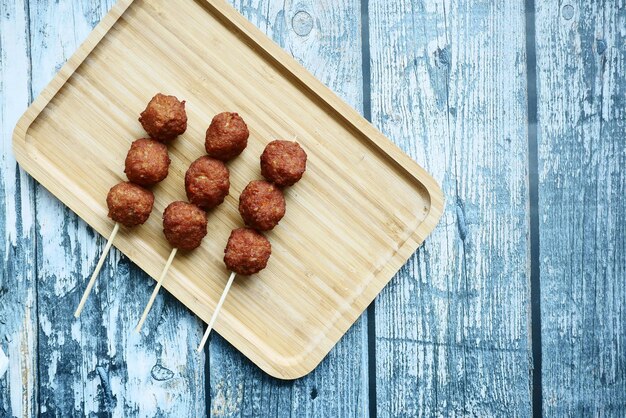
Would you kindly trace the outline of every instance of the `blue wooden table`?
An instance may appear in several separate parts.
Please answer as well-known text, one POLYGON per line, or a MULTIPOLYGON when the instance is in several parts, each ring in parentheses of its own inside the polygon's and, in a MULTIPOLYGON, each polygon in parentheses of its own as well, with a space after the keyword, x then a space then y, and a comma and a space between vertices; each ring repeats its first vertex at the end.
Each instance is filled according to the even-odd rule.
POLYGON ((140 337, 130 331, 153 285, 146 275, 115 250, 109 258, 83 316, 77 321, 72 315, 104 240, 18 167, 11 150, 11 133, 19 116, 112 5, 113 0, 0 0, 0 78, 2 150, 0 189, 0 225, 2 264, 0 283, 0 346, 10 359, 9 371, 0 380, 0 416, 132 416, 195 417, 204 415, 237 417, 460 416, 626 416, 626 5, 625 1, 547 0, 465 1, 443 0, 233 0, 233 5, 433 174, 445 190, 446 210, 439 227, 313 373, 296 381, 277 381, 261 371, 215 334, 203 356, 193 353, 205 325, 164 291, 155 303, 149 333, 140 337))

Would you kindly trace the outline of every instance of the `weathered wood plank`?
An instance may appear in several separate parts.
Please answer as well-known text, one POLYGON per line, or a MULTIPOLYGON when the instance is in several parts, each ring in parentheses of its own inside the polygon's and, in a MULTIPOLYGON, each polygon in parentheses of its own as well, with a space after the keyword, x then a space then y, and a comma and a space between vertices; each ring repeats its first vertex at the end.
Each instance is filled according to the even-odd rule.
MULTIPOLYGON (((66 416, 98 414, 102 416, 201 416, 205 412, 204 387, 204 357, 196 355, 194 349, 201 336, 202 324, 170 296, 164 294, 159 297, 141 335, 134 334, 133 328, 149 295, 154 282, 116 251, 112 251, 80 320, 74 320, 73 313, 104 243, 92 230, 39 185, 36 192, 38 248, 37 263, 39 274, 39 392, 41 412, 53 416, 66 416)), ((59 2, 33 1, 30 6, 33 71, 33 90, 39 92, 68 58, 111 6, 113 1, 79 1, 63 0, 59 2)))
POLYGON ((440 181, 446 196, 446 210, 438 229, 376 300, 377 416, 527 416, 531 415, 529 324, 529 261, 527 209, 527 134, 524 1, 454 1, 370 0, 369 5, 371 57, 372 120, 376 125, 440 181))
POLYGON ((626 54, 626 3, 622 1, 589 2, 581 0, 560 3, 558 7, 553 2, 537 1, 536 19, 538 104, 539 197, 543 381, 543 411, 546 416, 626 416, 626 199, 626 54))
MULTIPOLYGON (((331 417, 366 416, 368 408, 367 387, 367 338, 364 316, 349 331, 316 370, 304 378, 290 382, 279 381, 268 376, 237 352, 216 333, 210 341, 210 374, 211 412, 216 416, 312 416, 331 417)), ((238 0, 233 3, 239 11, 297 59, 315 75, 333 89, 349 103, 358 109, 362 108, 362 86, 360 28, 360 2, 355 0, 340 2, 328 0, 287 2, 272 0, 238 0)))
POLYGON ((12 151, 12 131, 18 118, 28 105, 30 96, 30 77, 28 8, 24 1, 1 0, 0 5, 0 125, 2 144, 2 152, 0 166, 0 249, 2 257, 2 275, 0 279, 0 346, 9 358, 10 364, 6 376, 0 378, 0 417, 33 416, 37 413, 36 393, 37 389, 36 314, 35 257, 33 180, 17 167, 12 151))

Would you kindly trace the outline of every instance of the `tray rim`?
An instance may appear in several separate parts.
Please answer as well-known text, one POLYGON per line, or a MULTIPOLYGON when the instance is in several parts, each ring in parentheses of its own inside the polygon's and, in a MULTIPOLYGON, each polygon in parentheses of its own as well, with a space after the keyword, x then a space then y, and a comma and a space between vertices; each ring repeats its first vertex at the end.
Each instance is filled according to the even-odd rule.
MULTIPOLYGON (((441 187, 427 171, 412 159, 353 108, 339 97, 271 39, 250 22, 225 0, 188 0, 201 3, 226 24, 232 25, 277 66, 288 72, 290 76, 301 83, 301 87, 327 104, 347 123, 368 139, 382 154, 388 157, 390 164, 394 164, 402 169, 405 174, 422 185, 430 200, 430 206, 426 215, 410 236, 419 244, 408 256, 401 258, 403 265, 434 229, 442 216, 444 208, 444 197, 441 187)), ((24 170, 47 189, 47 181, 31 173, 28 163, 27 134, 31 125, 70 78, 117 22, 135 0, 118 0, 78 48, 20 117, 13 131, 13 150, 16 160, 24 170)), ((302 377, 314 370, 341 338, 322 351, 322 355, 303 367, 291 369, 286 365, 264 360, 251 352, 245 352, 233 343, 234 346, 259 367, 273 377, 290 380, 302 377)), ((391 280, 393 276, 387 280, 377 282, 369 293, 374 295, 368 301, 368 306, 391 280)), ((355 323, 351 322, 342 332, 342 336, 355 323)), ((91 227, 104 235, 98 228, 83 219, 91 227)), ((62 201, 64 205, 71 208, 69 204, 62 201)), ((230 342, 222 332, 216 330, 230 342)), ((310 356, 302 358, 310 360, 310 356)), ((401 246, 407 245, 408 240, 401 246)))

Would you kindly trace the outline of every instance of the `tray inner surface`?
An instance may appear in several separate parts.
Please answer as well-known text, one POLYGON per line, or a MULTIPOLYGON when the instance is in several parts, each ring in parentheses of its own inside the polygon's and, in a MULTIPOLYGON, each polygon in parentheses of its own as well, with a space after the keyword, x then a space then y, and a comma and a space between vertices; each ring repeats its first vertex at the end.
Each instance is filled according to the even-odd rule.
MULTIPOLYGON (((170 250, 162 234, 161 215, 165 206, 175 200, 185 200, 183 177, 188 164, 203 154, 204 133, 213 115, 224 110, 239 112, 249 125, 251 134, 247 150, 230 164, 231 191, 224 204, 209 214, 209 232, 200 249, 177 257, 164 287, 206 321, 210 316, 228 276, 221 259, 230 230, 243 225, 236 207, 239 194, 250 180, 261 178, 258 159, 266 143, 277 138, 298 140, 310 157, 304 179, 286 191, 287 214, 279 226, 267 234, 274 250, 267 269, 255 276, 236 280, 215 329, 255 362, 274 376, 295 377, 309 371, 321 360, 419 244, 415 231, 430 210, 430 197, 426 188, 338 113, 216 11, 209 3, 190 1, 135 1, 131 5, 32 123, 26 134, 25 148, 35 177, 97 230, 108 236, 112 223, 106 216, 105 196, 112 185, 124 179, 123 162, 131 140, 146 136, 136 118, 152 95, 159 91, 187 99, 188 129, 170 148, 171 166, 169 177, 155 188, 155 209, 147 224, 132 230, 122 230, 114 244, 153 277, 158 275, 170 250)), ((148 322, 147 327, 156 327, 156 321, 148 322)))

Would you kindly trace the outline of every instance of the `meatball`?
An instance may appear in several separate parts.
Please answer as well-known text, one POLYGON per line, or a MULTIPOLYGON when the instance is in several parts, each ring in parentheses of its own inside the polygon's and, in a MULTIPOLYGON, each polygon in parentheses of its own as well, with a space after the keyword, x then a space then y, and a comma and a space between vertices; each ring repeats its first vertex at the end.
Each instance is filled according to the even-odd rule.
POLYGON ((167 147, 163 144, 153 139, 143 138, 133 142, 127 155, 125 162, 125 172, 129 180, 137 184, 144 186, 151 186, 161 181, 167 177, 170 163, 167 147))
POLYGON ((164 233, 168 241, 172 246, 181 250, 191 250, 200 246, 202 240, 207 233, 207 216, 205 212, 195 205, 185 202, 177 201, 170 204, 165 210, 163 214, 163 221, 164 233))
POLYGON ((273 229, 283 217, 286 209, 284 196, 281 190, 271 183, 264 181, 252 181, 246 187, 240 195, 239 204, 239 211, 246 225, 261 231, 265 231, 273 229))
POLYGON ((146 108, 140 115, 139 121, 148 134, 153 138, 163 142, 168 142, 186 131, 187 125, 187 117, 185 109, 185 101, 180 101, 174 96, 165 95, 158 93, 151 99, 146 108))
POLYGON ((206 133, 205 147, 208 155, 214 158, 225 161, 233 158, 240 154, 246 148, 249 135, 249 131, 245 122, 237 113, 223 112, 214 117, 206 133))
POLYGON ((274 183, 280 187, 291 186, 300 180, 306 169, 307 155, 297 142, 293 142, 281 140, 275 140, 268 144, 261 156, 260 162, 262 175, 269 181, 274 183))
POLYGON ((125 226, 130 227, 142 224, 148 219, 152 210, 154 201, 154 196, 151 191, 130 182, 121 182, 110 189, 107 196, 108 216, 115 221, 125 226))
POLYGON ((265 268, 271 254, 271 244, 261 233, 249 228, 240 228, 232 231, 225 249, 224 261, 228 269, 240 275, 249 275, 254 274, 265 268))
POLYGON ((186 173, 185 178, 185 187, 187 196, 190 202, 198 206, 204 210, 209 210, 217 206, 222 203, 229 192, 230 183, 229 180, 229 170, 223 162, 204 155, 192 163, 186 173))

